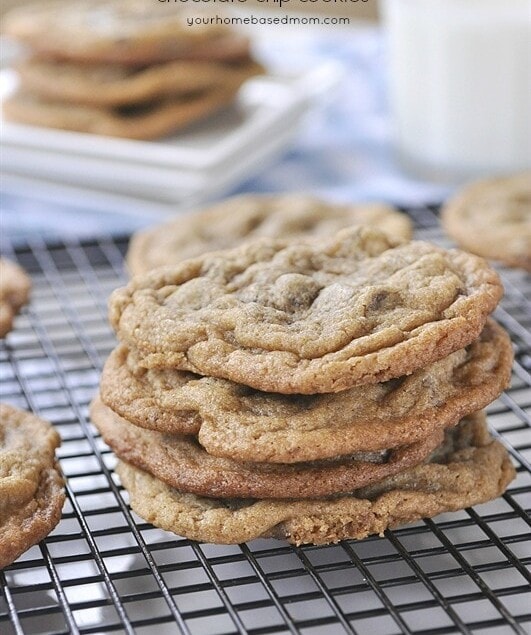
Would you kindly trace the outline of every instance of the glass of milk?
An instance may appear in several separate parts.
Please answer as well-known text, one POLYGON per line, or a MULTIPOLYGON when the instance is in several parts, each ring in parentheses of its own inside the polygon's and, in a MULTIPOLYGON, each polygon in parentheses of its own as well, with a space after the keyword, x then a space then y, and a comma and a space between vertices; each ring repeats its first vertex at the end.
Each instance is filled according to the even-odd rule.
POLYGON ((395 146, 402 164, 421 176, 457 180, 488 173, 509 172, 531 167, 531 0, 381 0, 387 39, 389 91, 395 146))

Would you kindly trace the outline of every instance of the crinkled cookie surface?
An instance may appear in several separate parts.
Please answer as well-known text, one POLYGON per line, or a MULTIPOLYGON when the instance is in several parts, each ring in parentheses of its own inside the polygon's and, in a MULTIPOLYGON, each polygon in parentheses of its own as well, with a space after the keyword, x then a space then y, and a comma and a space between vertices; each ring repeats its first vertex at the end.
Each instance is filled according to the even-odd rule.
POLYGON ((347 496, 322 500, 317 499, 248 501, 206 498, 182 493, 127 463, 120 462, 117 469, 123 485, 128 490, 132 509, 146 520, 156 526, 194 540, 223 544, 235 544, 261 537, 275 537, 297 544, 327 544, 350 538, 361 539, 371 534, 382 534, 385 530, 448 511, 454 511, 490 500, 500 495, 515 476, 515 470, 504 447, 492 439, 486 429, 483 415, 479 414, 466 419, 457 427, 448 432, 446 442, 432 457, 431 462, 412 468, 347 496))
POLYGON ((172 434, 198 435, 199 441, 208 453, 244 461, 290 462, 309 461, 363 451, 375 451, 413 443, 437 430, 454 424, 465 415, 482 408, 495 399, 509 383, 513 356, 510 338, 499 325, 489 319, 479 338, 468 346, 408 376, 382 383, 356 387, 337 393, 313 395, 283 395, 262 392, 227 380, 205 377, 170 369, 145 369, 139 366, 134 355, 123 344, 113 351, 105 364, 100 385, 101 398, 110 408, 135 425, 172 434))
POLYGON ((64 483, 58 464, 41 470, 37 489, 32 497, 23 504, 5 509, 0 509, 0 569, 9 565, 32 546, 36 544, 47 536, 60 521, 65 498, 64 483))
POLYGON ((174 368, 227 379, 268 392, 309 394, 341 391, 356 385, 378 382, 408 374, 469 344, 477 338, 504 291, 498 276, 482 259, 457 250, 446 250, 420 241, 398 244, 380 231, 363 227, 344 230, 331 239, 305 243, 265 239, 229 251, 212 253, 134 278, 126 287, 115 291, 110 300, 110 320, 120 339, 138 352, 142 366, 153 368, 174 368))
POLYGON ((377 203, 342 204, 326 202, 310 195, 298 194, 276 195, 246 195, 230 198, 200 212, 191 214, 182 214, 172 221, 137 233, 132 238, 127 256, 127 265, 133 275, 143 273, 159 266, 174 264, 185 259, 201 255, 207 252, 236 247, 245 242, 264 237, 287 239, 296 238, 302 240, 327 237, 348 226, 362 224, 376 227, 397 239, 410 239, 413 231, 410 219, 387 204, 377 203))

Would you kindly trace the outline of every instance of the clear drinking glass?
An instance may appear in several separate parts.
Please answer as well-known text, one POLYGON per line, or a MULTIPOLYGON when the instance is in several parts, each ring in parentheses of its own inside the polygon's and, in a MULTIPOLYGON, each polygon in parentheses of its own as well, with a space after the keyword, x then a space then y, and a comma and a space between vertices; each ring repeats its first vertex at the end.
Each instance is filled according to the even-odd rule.
POLYGON ((511 172, 531 167, 531 0, 382 0, 381 5, 387 40, 389 88, 395 146, 401 163, 416 173, 427 177, 457 180, 490 173, 511 172))

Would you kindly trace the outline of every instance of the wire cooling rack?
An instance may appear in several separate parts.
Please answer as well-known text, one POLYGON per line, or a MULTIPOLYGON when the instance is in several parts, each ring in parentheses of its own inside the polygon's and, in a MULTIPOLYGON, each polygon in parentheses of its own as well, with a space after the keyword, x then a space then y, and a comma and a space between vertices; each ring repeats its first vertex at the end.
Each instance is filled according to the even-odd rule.
MULTIPOLYGON (((108 294, 125 281, 122 262, 128 239, 105 237, 93 241, 48 244, 36 239, 21 246, 3 245, 6 255, 19 261, 33 277, 33 300, 16 321, 16 328, 0 347, 3 401, 31 410, 56 424, 64 442, 58 454, 67 480, 67 498, 62 521, 46 540, 33 548, 0 574, 0 633, 146 633, 205 635, 295 633, 319 635, 412 633, 430 635, 450 633, 528 633, 531 622, 530 521, 525 508, 531 501, 530 431, 531 394, 531 279, 522 272, 501 269, 507 294, 496 316, 511 334, 516 350, 512 387, 489 408, 489 423, 512 455, 518 474, 507 493, 496 501, 433 519, 362 541, 347 541, 333 546, 296 548, 275 540, 256 540, 246 545, 222 546, 195 543, 151 527, 133 514, 113 472, 115 459, 87 418, 88 404, 96 390, 102 364, 116 342, 106 320, 108 294)), ((432 209, 409 210, 416 222, 418 236, 445 244, 432 209)))

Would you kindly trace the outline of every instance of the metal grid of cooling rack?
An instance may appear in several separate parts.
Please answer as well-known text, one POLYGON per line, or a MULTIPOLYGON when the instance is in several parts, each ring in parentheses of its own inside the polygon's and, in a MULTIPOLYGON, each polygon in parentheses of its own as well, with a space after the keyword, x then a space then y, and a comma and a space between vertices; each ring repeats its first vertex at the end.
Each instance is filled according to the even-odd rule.
MULTIPOLYGON (((106 320, 106 300, 111 290, 123 283, 122 259, 128 240, 105 237, 93 241, 50 244, 37 240, 14 248, 7 244, 2 251, 22 264, 34 279, 32 303, 18 317, 15 329, 0 347, 2 400, 30 410, 55 423, 64 440, 58 456, 67 479, 67 501, 61 523, 45 541, 34 547, 0 574, 0 634, 25 633, 183 633, 191 635, 293 633, 320 635, 412 633, 430 635, 450 633, 528 633, 531 624, 530 521, 525 508, 531 501, 531 467, 529 463, 531 432, 531 279, 522 272, 502 270, 507 294, 496 316, 512 335, 516 353, 512 387, 489 408, 489 423, 510 451, 519 474, 505 495, 496 501, 452 514, 447 514, 377 537, 330 546, 297 548, 272 540, 258 540, 242 546, 202 545, 155 529, 130 512, 126 498, 113 474, 114 458, 87 419, 88 404, 97 387, 101 364, 116 342, 106 320)), ((419 237, 444 243, 432 209, 409 210, 416 222, 419 237)))

